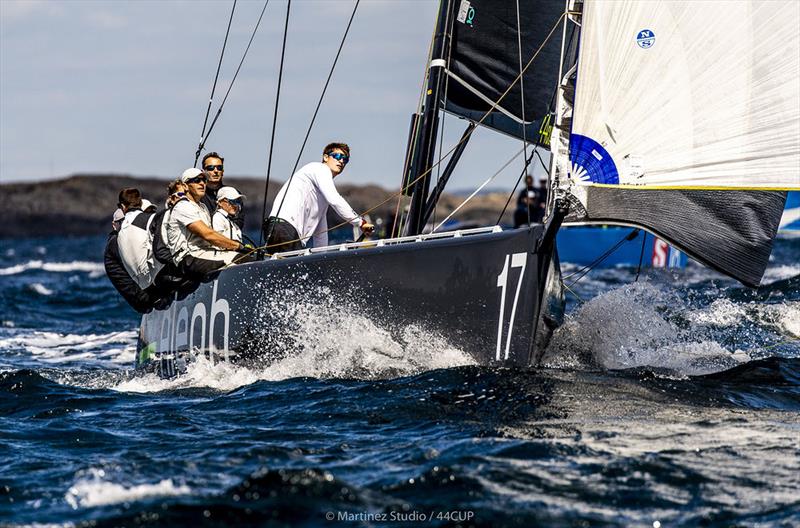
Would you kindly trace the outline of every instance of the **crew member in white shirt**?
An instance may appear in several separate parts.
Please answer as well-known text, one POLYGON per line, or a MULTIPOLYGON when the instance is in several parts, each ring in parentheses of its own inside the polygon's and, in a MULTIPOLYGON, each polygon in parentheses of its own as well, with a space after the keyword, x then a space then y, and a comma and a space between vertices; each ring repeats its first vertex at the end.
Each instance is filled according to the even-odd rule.
POLYGON ((236 222, 237 216, 240 212, 243 206, 243 200, 245 196, 239 193, 234 187, 228 186, 224 186, 217 190, 217 208, 212 217, 212 228, 219 233, 230 239, 238 242, 242 242, 242 230, 236 222))
POLYGON ((333 179, 343 171, 350 158, 350 147, 343 143, 330 143, 323 150, 322 162, 312 162, 302 167, 283 185, 275 199, 270 216, 263 228, 269 251, 274 252, 290 251, 304 248, 309 239, 313 239, 313 247, 326 246, 328 242, 326 214, 329 206, 333 208, 339 216, 369 235, 375 227, 357 214, 337 191, 333 179))
POLYGON ((119 205, 124 212, 125 216, 120 228, 117 241, 121 260, 127 272, 142 290, 149 287, 162 267, 162 264, 155 259, 152 252, 152 245, 153 235, 150 229, 150 225, 153 219, 153 211, 144 212, 148 209, 156 209, 149 201, 142 198, 139 190, 135 188, 125 188, 119 194, 119 205))
POLYGON ((205 193, 207 177, 202 170, 191 168, 184 171, 181 176, 181 181, 187 184, 187 199, 178 201, 172 209, 167 226, 167 244, 170 249, 174 263, 182 275, 201 280, 205 275, 234 262, 242 262, 254 258, 248 254, 238 253, 246 250, 241 243, 221 235, 211 228, 211 218, 208 210, 201 200, 205 193))

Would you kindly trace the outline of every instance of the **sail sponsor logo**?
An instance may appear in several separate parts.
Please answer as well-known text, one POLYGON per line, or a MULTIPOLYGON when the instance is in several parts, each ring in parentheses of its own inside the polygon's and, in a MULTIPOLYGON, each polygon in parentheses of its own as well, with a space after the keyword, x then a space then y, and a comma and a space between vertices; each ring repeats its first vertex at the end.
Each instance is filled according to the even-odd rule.
POLYGON ((638 45, 643 49, 647 49, 651 47, 655 44, 655 34, 650 29, 644 29, 638 32, 636 40, 638 45))
POLYGON ((463 23, 472 27, 474 19, 476 12, 475 8, 471 6, 470 0, 462 0, 459 8, 459 12, 457 17, 457 21, 463 23))

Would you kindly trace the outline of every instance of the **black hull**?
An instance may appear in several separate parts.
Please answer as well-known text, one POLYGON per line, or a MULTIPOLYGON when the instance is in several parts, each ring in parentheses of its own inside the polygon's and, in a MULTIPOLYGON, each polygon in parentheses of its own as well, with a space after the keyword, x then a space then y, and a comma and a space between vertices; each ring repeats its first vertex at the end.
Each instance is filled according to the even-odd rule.
POLYGON ((544 226, 536 224, 526 229, 452 237, 262 261, 231 267, 163 310, 153 311, 142 318, 136 367, 159 364, 153 361, 174 352, 199 351, 241 362, 269 363, 291 354, 303 346, 300 320, 311 312, 348 312, 369 318, 377 326, 389 332, 399 332, 410 324, 466 353, 481 365, 526 365, 535 364, 554 324, 552 314, 547 316, 547 324, 538 324, 542 303, 556 314, 561 309, 557 260, 553 254, 553 243, 543 244, 544 226))

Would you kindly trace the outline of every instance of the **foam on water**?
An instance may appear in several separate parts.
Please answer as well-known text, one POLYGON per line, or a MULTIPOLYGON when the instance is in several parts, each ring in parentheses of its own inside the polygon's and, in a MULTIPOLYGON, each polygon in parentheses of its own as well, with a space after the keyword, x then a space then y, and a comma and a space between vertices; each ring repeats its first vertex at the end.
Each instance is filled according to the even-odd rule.
POLYGON ((800 275, 800 266, 796 265, 777 265, 773 266, 770 266, 766 269, 763 277, 761 281, 761 285, 766 285, 800 275))
POLYGON ((697 324, 704 325, 711 325, 724 327, 731 326, 740 322, 747 316, 745 307, 728 299, 723 298, 715 300, 707 308, 688 312, 686 316, 691 321, 697 324))
POLYGON ((93 507, 135 501, 152 497, 186 495, 191 493, 191 489, 185 485, 176 485, 171 478, 165 479, 153 484, 143 484, 127 486, 105 480, 105 470, 94 468, 88 471, 89 475, 78 480, 68 489, 64 497, 67 502, 73 509, 93 507))
MULTIPOLYGON (((459 350, 448 347, 445 342, 414 327, 407 328, 399 341, 394 340, 389 334, 362 317, 350 315, 342 318, 357 320, 349 327, 336 328, 335 321, 329 321, 327 331, 316 327, 302 351, 294 351, 285 358, 264 367, 248 367, 221 362, 215 363, 201 354, 189 363, 185 373, 171 380, 164 380, 151 373, 114 383, 110 388, 122 392, 156 392, 186 388, 209 388, 226 392, 260 381, 275 381, 303 377, 317 378, 376 379, 391 378, 415 374, 429 370, 476 364, 472 358, 459 350), (347 330, 359 329, 359 336, 348 335, 347 330)), ((311 319, 308 324, 313 326, 311 319)))
POLYGON ((90 276, 95 277, 104 274, 104 267, 102 263, 85 261, 59 262, 45 262, 41 260, 32 260, 25 263, 15 265, 3 268, 0 268, 0 276, 14 275, 23 273, 30 270, 41 270, 51 272, 72 272, 77 271, 90 273, 90 276))
POLYGON ((45 296, 49 296, 53 294, 53 290, 46 287, 40 283, 33 283, 29 285, 30 289, 39 294, 45 296))
MULTIPOLYGON (((675 292, 667 293, 650 282, 639 282, 606 292, 581 305, 555 333, 544 359, 546 366, 573 368, 588 365, 610 369, 623 369, 639 367, 651 367, 668 370, 678 375, 699 375, 725 370, 751 358, 745 351, 728 351, 713 339, 704 337, 701 327, 681 328, 669 319, 677 308, 691 313, 675 292)), ((693 316, 696 320, 724 324, 734 324, 742 314, 739 308, 724 301, 693 316)))
POLYGON ((0 335, 0 351, 23 350, 43 363, 54 364, 73 362, 110 363, 110 366, 131 365, 135 359, 136 332, 132 330, 102 334, 63 334, 52 332, 21 330, 15 330, 3 331, 0 335))

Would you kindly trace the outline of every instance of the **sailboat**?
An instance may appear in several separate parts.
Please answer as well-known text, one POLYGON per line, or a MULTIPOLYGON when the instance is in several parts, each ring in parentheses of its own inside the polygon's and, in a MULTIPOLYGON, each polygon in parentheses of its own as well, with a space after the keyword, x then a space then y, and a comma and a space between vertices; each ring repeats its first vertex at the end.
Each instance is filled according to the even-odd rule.
POLYGON ((789 189, 800 189, 800 34, 800 8, 793 1, 665 2, 550 0, 526 1, 442 0, 431 50, 424 101, 412 119, 403 187, 410 195, 410 207, 399 236, 375 242, 356 242, 271 255, 264 260, 225 268, 189 293, 178 295, 169 307, 142 316, 136 366, 155 369, 163 376, 175 375, 187 355, 204 353, 225 361, 275 361, 303 349, 303 336, 297 333, 309 312, 340 311, 363 314, 381 328, 398 335, 411 326, 471 356, 477 364, 496 366, 536 366, 563 311, 563 296, 555 237, 562 224, 599 224, 639 227, 664 240, 700 262, 751 287, 758 286, 768 260, 789 189), (551 154, 548 207, 544 221, 509 230, 496 226, 445 232, 422 232, 476 125, 520 139, 527 148, 548 147, 551 154), (465 119, 468 127, 433 187, 432 171, 438 121, 442 111, 465 119))

